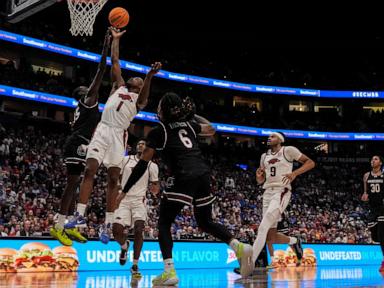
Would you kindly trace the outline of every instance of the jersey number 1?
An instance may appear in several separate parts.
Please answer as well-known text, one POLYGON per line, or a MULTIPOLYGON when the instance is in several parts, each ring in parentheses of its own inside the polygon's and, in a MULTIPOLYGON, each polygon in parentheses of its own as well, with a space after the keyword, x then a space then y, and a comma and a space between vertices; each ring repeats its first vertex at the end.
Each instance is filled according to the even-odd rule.
POLYGON ((184 129, 180 129, 182 130, 179 130, 178 134, 181 141, 186 148, 192 148, 193 146, 193 144, 191 140, 188 136, 188 132, 184 129))
POLYGON ((118 113, 124 103, 124 101, 120 101, 120 102, 116 110, 118 113))

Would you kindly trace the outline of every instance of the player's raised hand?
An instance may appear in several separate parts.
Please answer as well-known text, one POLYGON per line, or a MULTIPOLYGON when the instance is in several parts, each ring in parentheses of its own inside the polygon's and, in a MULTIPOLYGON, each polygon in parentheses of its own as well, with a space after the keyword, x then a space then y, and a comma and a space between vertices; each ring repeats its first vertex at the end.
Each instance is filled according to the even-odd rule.
POLYGON ((366 193, 364 193, 361 198, 361 200, 365 202, 369 200, 368 194, 366 193))
POLYGON ((149 70, 147 74, 150 76, 152 76, 156 74, 160 71, 162 67, 162 63, 160 62, 155 62, 155 63, 151 65, 151 69, 149 70))
POLYGON ((104 40, 103 47, 108 48, 109 48, 111 41, 111 33, 110 29, 107 29, 104 40))
POLYGON ((295 180, 296 176, 296 175, 293 171, 292 173, 286 174, 283 175, 283 180, 282 180, 284 185, 290 184, 291 183, 295 180))
POLYGON ((111 31, 112 36, 115 40, 116 39, 122 38, 121 37, 126 31, 127 30, 120 31, 119 29, 112 27, 109 28, 110 32, 111 31))

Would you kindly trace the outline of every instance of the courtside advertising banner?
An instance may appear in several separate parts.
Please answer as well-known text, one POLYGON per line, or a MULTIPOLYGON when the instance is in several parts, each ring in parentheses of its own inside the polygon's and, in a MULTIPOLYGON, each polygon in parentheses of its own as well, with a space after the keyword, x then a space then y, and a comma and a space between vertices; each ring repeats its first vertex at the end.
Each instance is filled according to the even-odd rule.
MULTIPOLYGON (((84 244, 74 242, 73 247, 65 247, 55 240, 33 240, 27 239, 23 240, 2 238, 0 242, 0 260, 3 267, 8 267, 0 271, 17 272, 85 271, 106 270, 126 270, 127 268, 119 264, 120 247, 114 240, 105 245, 98 241, 89 241, 84 244)), ((380 265, 382 258, 380 247, 376 245, 311 244, 304 244, 304 252, 303 265, 311 267, 329 265, 380 265)), ((239 266, 235 254, 225 243, 205 242, 175 242, 173 253, 174 260, 177 268, 185 269, 226 268, 233 268, 239 266)), ((162 269, 164 264, 157 241, 145 241, 139 261, 140 269, 162 269)), ((269 262, 277 266, 294 266, 297 260, 294 254, 287 245, 275 245, 275 255, 269 262)), ((133 258, 132 241, 127 262, 132 263, 133 258)))

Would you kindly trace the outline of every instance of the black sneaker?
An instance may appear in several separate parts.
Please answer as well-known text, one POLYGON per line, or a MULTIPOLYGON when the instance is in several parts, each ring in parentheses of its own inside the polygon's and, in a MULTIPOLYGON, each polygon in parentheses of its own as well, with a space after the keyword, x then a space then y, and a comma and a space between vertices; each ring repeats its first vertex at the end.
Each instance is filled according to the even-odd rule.
POLYGON ((298 260, 297 266, 299 266, 303 257, 303 250, 301 241, 300 237, 297 237, 297 242, 294 244, 289 246, 292 248, 296 255, 298 260))
POLYGON ((128 240, 126 241, 127 245, 127 249, 121 249, 120 255, 119 259, 120 265, 125 265, 125 264, 127 260, 127 253, 129 249, 130 243, 130 241, 128 240))
POLYGON ((134 266, 133 264, 130 270, 132 275, 132 279, 139 280, 143 277, 142 276, 140 272, 139 271, 139 270, 138 266, 134 264, 134 266))

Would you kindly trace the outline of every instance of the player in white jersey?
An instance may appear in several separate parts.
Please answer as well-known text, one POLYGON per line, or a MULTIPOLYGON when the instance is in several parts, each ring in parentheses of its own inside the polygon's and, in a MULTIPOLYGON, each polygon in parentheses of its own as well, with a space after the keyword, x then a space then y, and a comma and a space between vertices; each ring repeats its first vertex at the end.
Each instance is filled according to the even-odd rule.
POLYGON ((269 147, 268 151, 261 156, 260 165, 256 172, 256 179, 258 184, 263 184, 264 191, 263 198, 263 217, 258 229, 257 237, 253 245, 253 263, 257 259, 267 240, 271 243, 290 244, 292 248, 296 253, 300 261, 302 257, 302 250, 300 240, 294 237, 289 237, 281 233, 277 233, 277 225, 281 218, 281 215, 284 211, 289 203, 291 195, 291 182, 298 176, 314 168, 315 164, 313 160, 300 152, 296 147, 290 146, 281 146, 285 141, 285 137, 283 133, 275 132, 269 136, 267 143, 269 147), (303 166, 293 171, 293 161, 299 161, 303 166))
POLYGON ((76 213, 73 221, 67 223, 64 228, 69 228, 86 223, 84 216, 86 207, 93 188, 94 177, 97 172, 98 168, 102 163, 107 169, 107 190, 106 199, 107 205, 105 223, 100 230, 100 240, 104 243, 108 243, 109 239, 109 229, 113 221, 113 213, 115 209, 115 202, 118 192, 118 183, 124 157, 127 138, 127 129, 135 116, 141 110, 147 105, 152 77, 161 69, 161 63, 157 62, 152 65, 146 76, 144 82, 140 77, 130 78, 126 83, 123 79, 119 60, 119 44, 121 36, 126 32, 120 31, 110 28, 113 39, 111 47, 111 54, 112 66, 111 71, 112 89, 108 100, 105 105, 101 120, 96 129, 88 148, 86 157, 87 161, 83 180, 80 187, 80 195, 76 213))
MULTIPOLYGON (((144 239, 143 238, 144 226, 147 219, 146 197, 146 193, 149 187, 151 192, 155 195, 158 194, 160 189, 158 175, 159 171, 157 163, 150 161, 145 173, 139 180, 128 192, 120 203, 116 211, 115 209, 114 216, 113 231, 114 239, 121 245, 120 262, 121 266, 125 264, 127 260, 127 253, 129 246, 129 241, 127 241, 123 232, 125 227, 134 227, 134 247, 133 264, 131 268, 132 278, 138 280, 142 277, 138 268, 138 263, 144 239)), ((146 146, 146 140, 140 140, 136 146, 136 155, 125 156, 122 174, 121 186, 124 187, 134 168, 140 159, 142 153, 146 146)))

